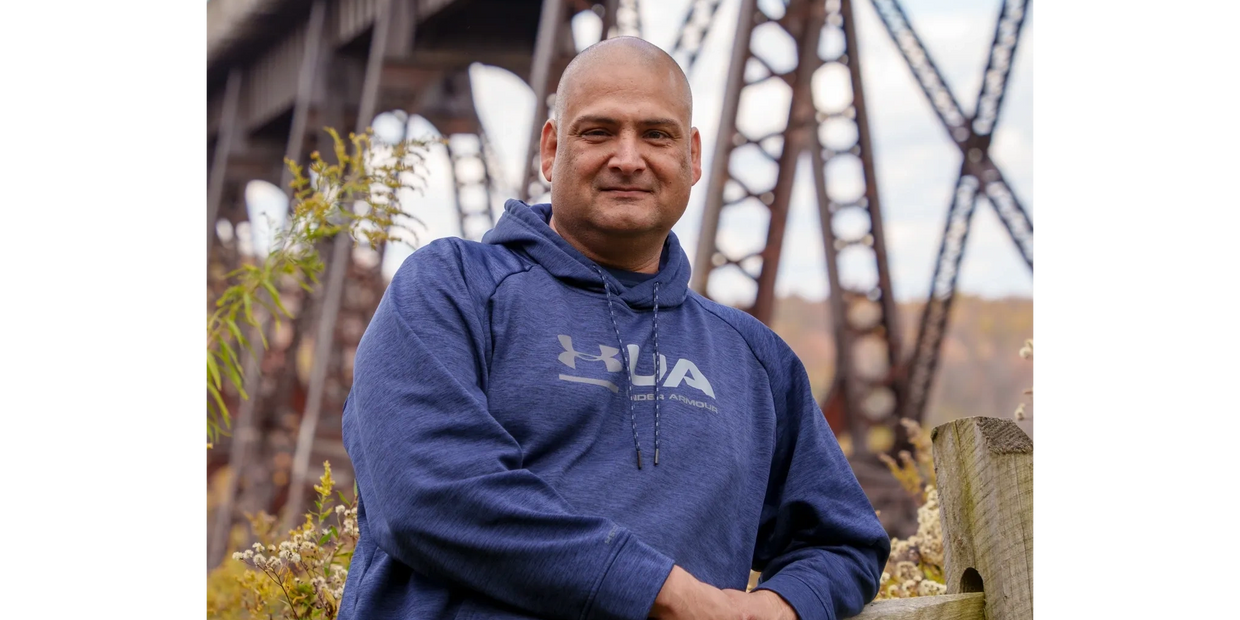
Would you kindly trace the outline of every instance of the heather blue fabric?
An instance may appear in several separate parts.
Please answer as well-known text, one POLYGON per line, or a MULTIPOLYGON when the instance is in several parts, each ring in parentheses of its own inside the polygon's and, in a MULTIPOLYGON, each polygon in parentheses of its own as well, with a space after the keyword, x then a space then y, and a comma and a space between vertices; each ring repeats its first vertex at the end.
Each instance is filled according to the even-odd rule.
POLYGON ((360 343, 354 362, 354 382, 344 411, 343 436, 358 479, 360 536, 341 603, 340 620, 488 618, 644 619, 674 562, 715 587, 745 589, 750 568, 764 571, 762 584, 787 599, 803 620, 834 619, 855 613, 874 596, 890 544, 812 397, 806 372, 786 343, 746 313, 711 302, 688 289, 689 263, 673 233, 664 246, 664 265, 655 278, 628 287, 586 258, 549 228, 550 206, 509 201, 495 229, 480 242, 438 239, 412 254, 396 273, 360 343), (661 357, 657 374, 654 354, 656 333, 661 357), (658 433, 659 465, 652 464, 658 433), (638 469, 635 438, 644 460, 638 469))

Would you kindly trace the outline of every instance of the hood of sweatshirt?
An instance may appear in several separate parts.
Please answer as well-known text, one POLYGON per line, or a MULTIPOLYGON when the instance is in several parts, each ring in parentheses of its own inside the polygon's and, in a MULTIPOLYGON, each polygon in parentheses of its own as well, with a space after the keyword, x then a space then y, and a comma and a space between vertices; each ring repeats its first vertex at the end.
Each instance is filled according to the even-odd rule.
POLYGON ((483 237, 483 243, 505 246, 523 254, 561 281, 571 286, 602 295, 606 294, 604 281, 619 299, 633 309, 651 309, 655 304, 655 292, 657 288, 659 306, 665 308, 680 306, 685 301, 691 271, 689 262, 675 234, 670 231, 664 244, 659 271, 655 277, 632 287, 627 287, 567 242, 549 226, 553 206, 545 203, 529 205, 519 200, 506 200, 505 211, 494 228, 483 237))

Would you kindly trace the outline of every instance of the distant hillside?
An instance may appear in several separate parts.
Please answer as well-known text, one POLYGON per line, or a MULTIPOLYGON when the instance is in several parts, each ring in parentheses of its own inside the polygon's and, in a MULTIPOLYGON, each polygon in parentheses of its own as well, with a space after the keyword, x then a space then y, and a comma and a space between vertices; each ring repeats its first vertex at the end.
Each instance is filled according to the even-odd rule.
MULTIPOLYGON (((1029 401, 1022 393, 1033 385, 1033 364, 1019 357, 1018 352, 1026 338, 1032 338, 1033 300, 1028 298, 985 299, 958 294, 953 303, 947 335, 943 343, 939 365, 926 416, 927 427, 962 417, 978 415, 1010 417, 1020 403, 1029 401)), ((817 397, 823 398, 830 385, 836 362, 828 302, 811 302, 798 297, 788 297, 777 301, 773 328, 798 355, 806 366, 817 397)), ((898 316, 906 358, 914 345, 923 303, 899 303, 898 316)), ((1032 434, 1031 422, 1020 423, 1025 431, 1032 434)), ((1026 405, 1027 412, 1033 414, 1032 405, 1026 405)))

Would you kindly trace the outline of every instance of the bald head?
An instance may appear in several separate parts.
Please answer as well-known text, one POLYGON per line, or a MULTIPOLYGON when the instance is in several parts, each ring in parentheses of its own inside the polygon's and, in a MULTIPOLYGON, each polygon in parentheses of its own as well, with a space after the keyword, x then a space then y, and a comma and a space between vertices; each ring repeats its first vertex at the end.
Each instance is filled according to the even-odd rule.
POLYGON ((653 80, 664 80, 677 91, 676 96, 682 103, 687 122, 691 122, 692 97, 688 80, 678 63, 669 55, 657 46, 637 37, 622 36, 603 40, 586 48, 571 60, 563 72, 555 97, 553 118, 558 126, 568 105, 577 92, 579 83, 588 76, 605 76, 610 68, 621 66, 638 67, 648 72, 653 80))
POLYGON ((646 273, 656 272, 664 242, 686 207, 692 185, 701 177, 701 138, 691 123, 692 102, 687 79, 676 62, 656 46, 637 38, 621 37, 598 43, 584 50, 566 67, 557 90, 554 119, 543 124, 540 136, 540 169, 549 182, 554 210, 548 225, 565 240, 597 264, 646 273))

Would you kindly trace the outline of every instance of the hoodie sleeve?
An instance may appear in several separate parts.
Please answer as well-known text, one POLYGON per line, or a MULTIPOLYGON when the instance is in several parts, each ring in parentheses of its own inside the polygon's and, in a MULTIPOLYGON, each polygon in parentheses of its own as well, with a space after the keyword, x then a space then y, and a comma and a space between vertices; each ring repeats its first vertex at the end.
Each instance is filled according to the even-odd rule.
POLYGON ((627 530, 606 518, 578 513, 543 479, 523 467, 522 448, 489 413, 485 389, 488 328, 481 317, 481 306, 493 285, 478 299, 470 292, 467 282, 493 282, 484 265, 462 261, 457 245, 446 240, 429 244, 409 258, 395 275, 356 351, 354 379, 344 417, 344 441, 355 468, 366 530, 383 552, 422 574, 480 594, 545 619, 645 619, 674 561, 641 541, 627 530))
POLYGON ((762 572, 757 588, 777 592, 794 608, 801 620, 835 620, 855 615, 876 596, 891 543, 813 398, 805 368, 788 347, 776 338, 775 365, 768 365, 777 417, 776 446, 755 549, 753 569, 762 572))

